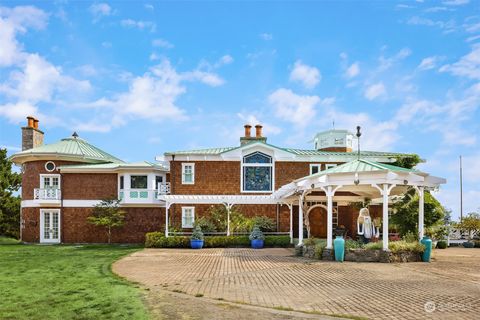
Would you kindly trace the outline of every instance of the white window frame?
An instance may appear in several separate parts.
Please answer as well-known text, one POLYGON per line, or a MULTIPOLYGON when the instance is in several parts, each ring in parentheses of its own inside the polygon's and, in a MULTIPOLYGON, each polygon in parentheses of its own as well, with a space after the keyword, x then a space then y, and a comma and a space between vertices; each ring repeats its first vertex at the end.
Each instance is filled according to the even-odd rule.
POLYGON ((337 164, 326 164, 326 170, 333 168, 337 166, 337 164))
POLYGON ((240 178, 240 184, 241 182, 240 188, 242 193, 273 193, 275 189, 275 160, 273 156, 263 151, 260 151, 256 150, 243 155, 241 159, 240 178), (266 191, 259 190, 255 191, 251 190, 244 190, 244 167, 271 167, 271 175, 272 177, 271 190, 264 190, 266 191), (258 152, 266 155, 272 158, 272 162, 270 163, 244 163, 244 158, 257 152, 258 152))
POLYGON ((313 167, 318 167, 318 172, 316 173, 320 173, 322 171, 321 169, 322 165, 320 163, 316 163, 314 164, 310 164, 310 170, 309 172, 311 176, 313 173, 313 167))
POLYGON ((40 209, 40 227, 39 225, 40 231, 39 229, 40 237, 40 243, 61 243, 61 210, 59 209, 40 209), (43 231, 44 225, 44 212, 54 212, 58 213, 58 239, 53 239, 55 240, 49 239, 45 239, 44 236, 44 229, 43 231))
POLYGON ((58 189, 61 189, 61 178, 60 174, 40 174, 40 184, 39 188, 42 189, 46 189, 44 183, 44 179, 45 177, 54 178, 54 177, 58 178, 58 189))
POLYGON ((48 172, 52 172, 56 170, 56 164, 52 161, 48 161, 44 164, 46 165, 44 166, 46 171, 48 172), (54 165, 52 166, 54 166, 52 170, 49 170, 47 167, 47 165, 50 163, 54 165))
POLYGON ((182 184, 194 184, 195 182, 195 163, 182 163, 182 184), (191 166, 192 168, 192 181, 185 181, 185 169, 187 166, 191 166))
POLYGON ((193 228, 195 221, 195 207, 189 206, 187 207, 182 207, 182 228, 193 228), (183 222, 185 222, 185 215, 187 210, 191 210, 192 217, 192 221, 191 225, 187 225, 183 222))

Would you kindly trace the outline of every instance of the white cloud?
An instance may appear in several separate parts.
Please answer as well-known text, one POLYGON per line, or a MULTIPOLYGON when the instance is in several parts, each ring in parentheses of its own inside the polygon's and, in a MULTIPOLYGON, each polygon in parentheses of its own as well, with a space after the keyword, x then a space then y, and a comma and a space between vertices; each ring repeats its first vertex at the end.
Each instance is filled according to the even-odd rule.
POLYGON ((436 56, 433 56, 422 59, 422 60, 418 67, 419 70, 429 70, 435 68, 437 63, 439 59, 440 58, 436 56))
POLYGON ((96 22, 105 16, 110 16, 112 13, 112 8, 106 3, 94 3, 89 7, 89 11, 90 11, 94 18, 94 22, 96 22))
MULTIPOLYGON (((263 135, 265 136, 276 135, 281 133, 282 131, 283 130, 279 127, 272 124, 271 123, 259 120, 259 116, 252 114, 237 113, 237 115, 245 124, 249 124, 253 126, 260 124, 263 126, 263 135)), ((242 136, 244 135, 244 131, 242 130, 237 131, 239 132, 235 132, 235 137, 242 136)))
POLYGON ((144 6, 147 10, 154 11, 154 6, 151 4, 145 4, 144 6))
POLYGON ((412 51, 408 48, 403 48, 394 55, 390 57, 386 57, 382 55, 379 58, 379 64, 378 71, 382 72, 387 70, 393 66, 395 64, 411 55, 412 51))
POLYGON ((454 20, 443 21, 441 20, 434 20, 417 16, 414 16, 407 20, 407 24, 412 25, 422 25, 432 27, 436 27, 440 29, 444 30, 444 33, 450 33, 456 30, 458 28, 457 27, 454 20))
POLYGON ((360 69, 359 64, 360 63, 356 62, 352 64, 346 69, 345 76, 350 79, 354 78, 355 77, 360 73, 360 69))
POLYGON ((234 61, 233 57, 229 55, 225 55, 221 57, 217 63, 219 66, 223 65, 230 64, 234 61))
POLYGON ((175 46, 166 40, 162 39, 158 38, 160 39, 155 39, 152 41, 152 45, 155 47, 159 47, 163 48, 170 49, 174 47, 175 46))
POLYGON ((38 115, 38 108, 35 106, 27 102, 19 102, 17 103, 8 103, 4 105, 0 105, 0 115, 8 119, 12 123, 16 124, 25 121, 25 117, 31 115, 38 115))
POLYGON ((269 41, 273 39, 273 35, 270 33, 262 33, 258 36, 262 39, 266 41, 269 41))
POLYGON ((103 41, 105 42, 101 42, 103 43, 101 44, 103 48, 110 48, 112 47, 112 43, 107 41, 103 41))
POLYGON ((386 90, 384 84, 381 82, 368 86, 366 90, 365 91, 364 96, 369 100, 373 100, 380 97, 385 95, 386 94, 386 90))
POLYGON ((149 29, 151 33, 156 31, 156 25, 154 22, 150 21, 137 20, 129 19, 125 19, 120 22, 123 27, 130 28, 136 28, 140 30, 149 29))
POLYGON ((21 62, 25 58, 25 54, 23 51, 23 46, 17 41, 16 36, 19 33, 26 33, 28 28, 38 29, 43 29, 46 25, 48 16, 45 12, 32 6, 19 6, 12 9, 4 7, 0 7, 0 42, 1 46, 0 53, 0 67, 4 66, 7 67, 21 62))
POLYGON ((443 4, 446 5, 456 6, 468 4, 471 1, 467 0, 447 0, 449 1, 444 1, 443 4))
POLYGON ((106 120, 104 121, 91 121, 79 124, 79 128, 90 131, 105 132, 111 130, 111 128, 123 125, 131 119, 147 119, 155 121, 162 121, 175 120, 179 121, 188 119, 184 109, 177 105, 177 100, 186 93, 187 89, 184 82, 198 82, 206 84, 213 87, 221 85, 224 81, 216 74, 204 71, 196 70, 184 72, 177 72, 168 59, 163 59, 160 63, 154 66, 144 75, 135 77, 129 80, 129 89, 125 92, 119 93, 110 98, 105 97, 79 107, 93 108, 98 110, 106 120), (110 114, 114 114, 114 118, 109 118, 110 114))
POLYGON ((452 64, 448 64, 443 66, 438 70, 441 72, 448 72, 452 74, 460 77, 464 77, 472 79, 480 79, 480 44, 476 44, 468 54, 464 56, 458 61, 452 64))
POLYGON ((316 114, 316 105, 320 103, 320 99, 318 96, 298 95, 288 89, 282 88, 275 91, 269 95, 268 102, 274 107, 275 116, 281 119, 292 123, 299 127, 304 127, 312 120, 313 120, 316 114))
POLYGON ((305 88, 310 89, 314 88, 321 80, 321 76, 320 72, 317 68, 304 64, 301 60, 297 60, 294 65, 294 67, 290 74, 290 81, 294 81, 302 83, 305 88))

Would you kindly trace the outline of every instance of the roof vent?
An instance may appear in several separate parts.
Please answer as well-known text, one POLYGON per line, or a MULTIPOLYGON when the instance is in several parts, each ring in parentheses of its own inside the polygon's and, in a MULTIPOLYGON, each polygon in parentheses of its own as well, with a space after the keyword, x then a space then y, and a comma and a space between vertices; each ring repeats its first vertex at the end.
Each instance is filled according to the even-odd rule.
POLYGON ((77 138, 80 136, 75 132, 72 134, 72 137, 76 139, 77 138))

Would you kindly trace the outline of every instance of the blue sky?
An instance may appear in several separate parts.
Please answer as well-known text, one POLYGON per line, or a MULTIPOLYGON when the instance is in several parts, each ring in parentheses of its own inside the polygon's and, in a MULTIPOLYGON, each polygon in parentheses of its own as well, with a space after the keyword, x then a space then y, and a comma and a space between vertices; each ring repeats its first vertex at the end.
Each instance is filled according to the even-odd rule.
POLYGON ((449 180, 437 196, 458 217, 459 207, 458 182, 458 155, 463 154, 465 169, 465 212, 480 208, 480 124, 480 5, 476 0, 429 1, 253 2, 210 1, 206 2, 111 2, 65 1, 43 2, 0 1, 0 145, 14 152, 20 149, 20 128, 27 114, 38 116, 47 143, 54 142, 77 131, 81 137, 127 161, 150 160, 166 151, 196 148, 237 145, 245 123, 262 123, 270 144, 310 149, 309 141, 316 132, 334 127, 354 130, 356 124, 363 127, 362 145, 366 150, 415 152, 428 161, 421 168, 449 180))

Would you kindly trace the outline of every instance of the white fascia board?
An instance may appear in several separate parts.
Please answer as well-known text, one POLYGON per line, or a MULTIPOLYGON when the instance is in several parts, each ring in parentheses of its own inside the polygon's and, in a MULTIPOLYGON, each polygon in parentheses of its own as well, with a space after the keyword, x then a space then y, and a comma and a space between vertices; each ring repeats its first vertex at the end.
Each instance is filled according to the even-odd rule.
MULTIPOLYGON (((88 208, 100 204, 101 200, 63 200, 63 204, 62 207, 67 208, 72 208, 83 207, 88 208)), ((37 200, 21 200, 21 208, 36 207, 51 207, 51 205, 40 204, 37 200)), ((120 204, 121 207, 165 207, 164 203, 158 202, 160 203, 148 203, 126 204, 120 204)), ((60 205, 56 206, 57 207, 60 205)))
POLYGON ((94 168, 75 168, 59 167, 59 171, 63 173, 130 173, 130 172, 138 174, 143 174, 141 173, 147 174, 153 172, 160 172, 164 173, 169 171, 168 170, 157 168, 134 167, 122 168, 106 168, 102 169, 94 168))

